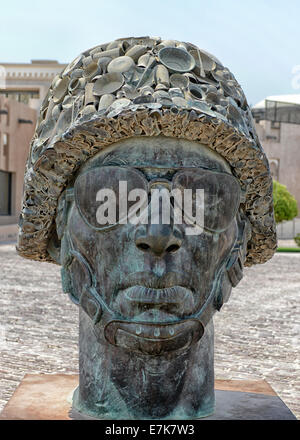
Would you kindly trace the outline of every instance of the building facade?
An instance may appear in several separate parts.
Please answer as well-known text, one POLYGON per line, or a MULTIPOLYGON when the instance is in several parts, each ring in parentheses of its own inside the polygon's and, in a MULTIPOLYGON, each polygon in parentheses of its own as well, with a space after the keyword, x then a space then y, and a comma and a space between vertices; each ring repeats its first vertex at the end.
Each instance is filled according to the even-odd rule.
POLYGON ((8 63, 0 63, 0 242, 15 240, 17 235, 17 225, 21 204, 23 189, 23 182, 25 166, 31 139, 33 135, 39 109, 42 102, 54 77, 60 73, 67 65, 51 60, 32 60, 31 63, 24 64, 8 63))
POLYGON ((28 107, 28 105, 0 96, 0 241, 5 235, 5 231, 12 231, 12 226, 3 230, 3 225, 17 225, 19 214, 21 206, 25 165, 31 140, 33 135, 37 117, 36 110, 28 107))
POLYGON ((252 110, 254 118, 256 119, 256 130, 265 152, 269 160, 271 170, 273 178, 286 186, 288 191, 297 199, 300 217, 300 94, 298 95, 284 95, 271 97, 267 98, 254 106, 252 110))
POLYGON ((32 60, 31 63, 24 64, 8 63, 0 63, 0 95, 26 104, 31 108, 38 110, 43 100, 54 77, 60 73, 66 66, 66 64, 61 64, 54 60, 32 60))

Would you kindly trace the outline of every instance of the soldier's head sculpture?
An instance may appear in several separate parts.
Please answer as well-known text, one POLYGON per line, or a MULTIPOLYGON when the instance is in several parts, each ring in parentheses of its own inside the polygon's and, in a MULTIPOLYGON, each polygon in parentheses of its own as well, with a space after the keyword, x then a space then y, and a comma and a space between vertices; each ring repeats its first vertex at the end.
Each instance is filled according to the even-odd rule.
POLYGON ((231 73, 218 59, 192 44, 145 37, 122 39, 96 47, 81 54, 54 80, 42 105, 26 168, 23 205, 17 250, 25 258, 61 264, 63 289, 80 308, 80 381, 73 399, 74 411, 96 418, 132 419, 147 418, 188 418, 205 417, 214 411, 213 336, 213 314, 228 300, 231 290, 241 279, 244 265, 263 263, 272 257, 276 248, 276 239, 272 199, 272 181, 267 160, 257 137, 248 104, 241 88, 231 73))

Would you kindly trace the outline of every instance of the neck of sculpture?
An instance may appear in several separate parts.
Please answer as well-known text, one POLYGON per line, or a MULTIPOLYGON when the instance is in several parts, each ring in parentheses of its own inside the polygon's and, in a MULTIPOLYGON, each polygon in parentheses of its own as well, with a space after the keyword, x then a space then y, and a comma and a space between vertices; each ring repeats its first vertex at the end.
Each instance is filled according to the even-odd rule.
POLYGON ((102 419, 162 419, 166 418, 189 419, 206 416, 212 413, 214 409, 214 387, 213 344, 214 334, 212 318, 209 322, 201 339, 186 350, 154 356, 138 353, 114 346, 99 337, 95 331, 93 323, 84 311, 80 310, 80 335, 79 339, 80 363, 80 378, 73 402, 73 408, 83 414, 102 419))

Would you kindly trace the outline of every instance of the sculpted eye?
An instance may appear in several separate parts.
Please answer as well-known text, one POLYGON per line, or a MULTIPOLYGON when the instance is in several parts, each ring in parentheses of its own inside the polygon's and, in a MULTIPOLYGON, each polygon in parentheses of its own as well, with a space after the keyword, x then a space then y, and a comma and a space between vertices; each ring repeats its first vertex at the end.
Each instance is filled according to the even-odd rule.
POLYGON ((85 222, 92 228, 99 230, 114 226, 119 223, 127 223, 127 216, 133 206, 140 201, 142 207, 144 201, 142 196, 147 189, 147 182, 144 177, 139 171, 129 168, 113 166, 105 166, 90 170, 78 177, 74 185, 75 202, 78 209, 85 222))
POLYGON ((196 169, 179 172, 175 177, 173 183, 173 188, 179 189, 183 194, 187 191, 191 191, 190 195, 192 203, 191 207, 188 212, 184 207, 186 217, 190 214, 192 222, 195 222, 194 216, 197 211, 197 204, 202 203, 202 211, 203 215, 199 215, 201 223, 197 225, 213 231, 219 232, 228 228, 236 214, 240 203, 240 189, 239 184, 236 179, 232 176, 224 173, 200 169, 196 169))

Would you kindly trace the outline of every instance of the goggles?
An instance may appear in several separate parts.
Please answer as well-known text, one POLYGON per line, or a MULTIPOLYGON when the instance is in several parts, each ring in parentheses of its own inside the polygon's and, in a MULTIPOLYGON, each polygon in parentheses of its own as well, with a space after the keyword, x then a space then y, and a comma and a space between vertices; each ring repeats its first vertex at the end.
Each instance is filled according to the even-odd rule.
POLYGON ((184 223, 196 225, 206 230, 214 232, 221 232, 227 229, 235 217, 241 201, 241 191, 239 181, 231 174, 200 168, 158 168, 165 173, 166 178, 147 178, 146 172, 155 169, 150 167, 138 168, 133 168, 125 166, 112 166, 108 165, 91 169, 78 177, 75 182, 74 189, 74 198, 77 209, 88 226, 98 231, 103 231, 122 224, 126 224, 130 218, 138 199, 138 206, 139 212, 148 212, 149 205, 151 205, 155 189, 168 191, 171 197, 170 202, 173 213, 173 223, 181 223, 174 221, 174 211, 178 218, 182 218, 184 223), (113 214, 109 220, 104 221, 99 212, 112 208, 113 214), (197 210, 197 203, 201 205, 198 211, 201 215, 194 215, 197 210))

